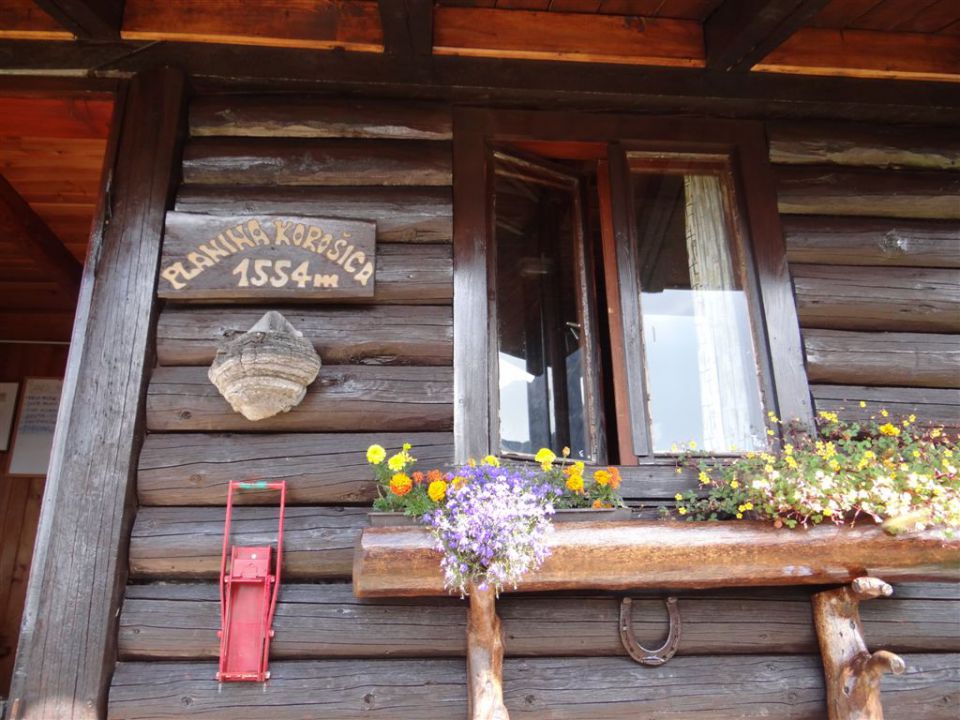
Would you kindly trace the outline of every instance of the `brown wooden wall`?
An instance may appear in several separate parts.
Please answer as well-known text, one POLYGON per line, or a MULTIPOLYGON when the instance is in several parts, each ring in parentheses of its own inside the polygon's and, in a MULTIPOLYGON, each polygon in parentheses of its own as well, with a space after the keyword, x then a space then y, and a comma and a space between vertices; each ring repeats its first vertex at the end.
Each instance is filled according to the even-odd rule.
MULTIPOLYGON (((6 474, 9 461, 9 452, 0 452, 0 697, 7 695, 14 661, 29 572, 44 486, 44 477, 11 477, 6 474)), ((62 377, 66 363, 68 346, 49 344, 14 344, 0 343, 0 382, 18 382, 22 393, 24 377, 62 377)))
MULTIPOLYGON (((140 507, 130 543, 130 582, 120 619, 119 654, 108 707, 112 720, 176 717, 286 718, 457 718, 465 716, 464 603, 458 600, 355 600, 349 582, 353 549, 373 493, 363 450, 375 438, 394 446, 407 439, 426 462, 452 457, 452 397, 451 133, 449 109, 415 105, 269 99, 243 96, 200 98, 193 104, 180 188, 166 223, 186 226, 184 213, 272 212, 378 221, 377 291, 370 303, 281 307, 289 320, 315 342, 325 365, 303 404, 288 414, 254 424, 231 412, 205 377, 217 341, 229 332, 249 328, 268 306, 163 304, 157 325, 157 365, 149 388, 146 438, 140 460, 138 488, 140 507), (266 685, 216 684, 218 605, 216 584, 227 481, 231 479, 287 479, 295 506, 288 511, 284 573, 269 681, 266 685)), ((516 718, 590 719, 650 717, 823 718, 823 685, 807 590, 804 590, 685 593, 679 601, 685 629, 677 658, 660 669, 642 668, 626 658, 617 636, 618 597, 602 594, 504 597, 501 606, 506 636, 505 699, 516 718)), ((960 697, 960 625, 955 621, 960 599, 951 585, 901 586, 895 599, 863 606, 870 643, 904 653, 909 667, 906 675, 883 682, 889 717, 950 718, 960 697)), ((276 512, 253 497, 236 512, 235 535, 246 543, 271 540, 276 512)), ((636 635, 651 644, 666 631, 663 604, 651 597, 636 604, 636 635)))

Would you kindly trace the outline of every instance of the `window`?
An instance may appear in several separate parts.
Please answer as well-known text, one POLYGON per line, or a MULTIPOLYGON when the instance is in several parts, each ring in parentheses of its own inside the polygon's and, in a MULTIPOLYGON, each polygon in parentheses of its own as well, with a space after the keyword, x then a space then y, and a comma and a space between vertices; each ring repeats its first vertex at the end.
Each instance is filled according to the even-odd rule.
POLYGON ((757 175, 745 182, 746 161, 758 159, 762 145, 722 122, 719 141, 690 140, 669 125, 641 119, 636 135, 622 119, 578 117, 530 132, 532 113, 485 114, 469 110, 469 122, 455 125, 455 372, 458 452, 463 456, 488 452, 528 458, 540 447, 571 447, 574 456, 592 463, 645 464, 667 462, 678 446, 692 441, 714 455, 762 449, 768 446, 764 412, 810 411, 789 282, 772 270, 785 267, 774 197, 757 189, 757 175), (486 354, 476 339, 465 341, 464 318, 474 328, 487 327, 486 354), (467 190, 483 177, 485 203, 467 190), (762 252, 754 253, 751 237, 764 235, 762 252), (564 127, 575 139, 563 139, 564 127), (777 313, 766 310, 772 299, 777 313))

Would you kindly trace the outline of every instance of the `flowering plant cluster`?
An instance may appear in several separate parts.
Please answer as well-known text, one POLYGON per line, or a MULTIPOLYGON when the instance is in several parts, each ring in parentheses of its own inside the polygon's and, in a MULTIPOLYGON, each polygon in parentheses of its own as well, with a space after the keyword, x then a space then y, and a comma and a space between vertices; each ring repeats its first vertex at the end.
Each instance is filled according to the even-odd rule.
MULTIPOLYGON (((812 436, 793 425, 784 428, 784 443, 779 453, 749 453, 731 462, 713 461, 689 452, 681 453, 678 463, 695 467, 699 472, 700 491, 676 495, 677 513, 692 521, 748 517, 772 520, 776 526, 816 525, 827 519, 839 525, 865 516, 881 523, 892 532, 936 526, 960 529, 960 480, 957 435, 918 423, 915 416, 894 420, 886 409, 881 409, 866 422, 842 421, 836 413, 824 411, 817 416, 817 436, 812 436)), ((770 412, 770 423, 782 423, 770 412)))
POLYGON ((552 486, 555 497, 555 506, 559 509, 591 508, 596 509, 626 507, 617 490, 622 482, 618 469, 614 467, 596 469, 589 476, 585 477, 585 463, 580 461, 569 460, 570 450, 564 447, 559 458, 550 449, 541 448, 535 456, 535 461, 540 463, 542 479, 552 486))
POLYGON ((406 442, 400 451, 387 457, 387 452, 381 445, 375 444, 370 446, 367 451, 367 462, 372 465, 375 479, 377 483, 378 495, 373 504, 374 511, 401 512, 414 517, 421 518, 445 499, 450 478, 437 469, 433 469, 425 473, 414 469, 417 459, 410 454, 412 446, 406 442))

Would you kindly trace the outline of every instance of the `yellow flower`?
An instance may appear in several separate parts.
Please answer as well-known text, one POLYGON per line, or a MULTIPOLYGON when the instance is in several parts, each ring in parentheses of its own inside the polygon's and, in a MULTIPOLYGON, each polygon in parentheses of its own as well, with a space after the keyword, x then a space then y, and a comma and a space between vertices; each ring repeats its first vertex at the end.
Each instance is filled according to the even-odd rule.
POLYGON ((389 485, 390 489, 395 495, 402 496, 406 495, 412 489, 413 483, 410 477, 403 473, 396 473, 391 479, 389 485))
POLYGON ((468 467, 474 468, 478 465, 476 459, 471 457, 472 458, 468 458, 467 463, 468 467))
POLYGON ((859 403, 859 407, 862 408, 866 408, 867 405, 865 401, 860 401, 859 403))
POLYGON ((768 436, 774 436, 775 434, 773 430, 768 429, 766 432, 768 436))
POLYGON ((822 514, 827 517, 832 516, 833 512, 831 508, 827 507, 822 510, 822 514))
POLYGON ((412 445, 409 443, 403 443, 402 448, 404 452, 408 451, 412 449, 412 445))
POLYGON ((680 507, 682 508, 678 508, 678 514, 683 515, 687 514, 687 512, 688 512, 686 508, 680 507))
POLYGON ((736 515, 737 520, 738 519, 742 519, 743 517, 743 516, 742 512, 738 512, 736 515))
POLYGON ((499 461, 497 457, 493 455, 487 455, 482 459, 482 464, 494 467, 499 467, 500 465, 499 461))
POLYGON ((883 425, 879 426, 878 431, 879 429, 880 433, 886 436, 891 436, 895 437, 900 435, 900 428, 896 427, 891 423, 886 423, 883 425))
POLYGON ((689 443, 689 447, 691 450, 695 450, 697 448, 697 444, 695 440, 691 440, 689 443))
POLYGON ((451 485, 455 488, 459 488, 467 483, 467 479, 461 476, 456 476, 451 480, 451 485))
POLYGON ((576 475, 583 475, 585 468, 585 463, 581 461, 577 461, 564 469, 564 473, 569 476, 576 475))
POLYGON ((817 414, 823 419, 834 423, 838 422, 838 416, 836 413, 827 411, 821 411, 817 414))
POLYGON ((445 498, 447 487, 447 483, 442 480, 438 480, 431 483, 428 488, 428 495, 434 502, 438 503, 445 498))
POLYGON ((700 471, 698 477, 699 482, 703 485, 707 485, 711 484, 711 479, 709 475, 704 471, 700 471))
POLYGON ((913 414, 911 414, 908 419, 911 423, 916 422, 917 417, 913 414))
POLYGON ((787 456, 786 461, 787 465, 792 469, 798 469, 799 465, 796 459, 791 456, 787 456))
POLYGON ((729 484, 729 485, 732 489, 736 489, 740 487, 740 483, 736 480, 732 480, 729 484))
POLYGON ((549 448, 541 448, 536 454, 534 458, 536 462, 540 463, 543 470, 546 471, 551 468, 556 456, 549 448))
POLYGON ((889 416, 889 412, 885 409, 881 409, 880 412, 881 416, 885 418, 889 416))
POLYGON ((745 511, 746 510, 751 510, 754 508, 753 503, 748 501, 748 502, 744 504, 745 511))
POLYGON ((578 494, 583 492, 584 488, 584 482, 582 476, 576 475, 571 475, 566 482, 566 488, 572 492, 578 494))
POLYGON ((366 455, 368 463, 376 465, 382 463, 386 455, 385 449, 381 446, 377 444, 373 444, 367 449, 367 453, 366 455))
POLYGON ((930 433, 930 437, 934 439, 941 437, 942 433, 942 428, 934 428, 930 433))
POLYGON ((681 502, 683 498, 682 494, 678 493, 675 496, 675 500, 679 502, 680 500, 681 502))
POLYGON ((387 463, 390 470, 396 472, 402 471, 406 464, 408 456, 405 453, 401 452, 390 457, 387 463))

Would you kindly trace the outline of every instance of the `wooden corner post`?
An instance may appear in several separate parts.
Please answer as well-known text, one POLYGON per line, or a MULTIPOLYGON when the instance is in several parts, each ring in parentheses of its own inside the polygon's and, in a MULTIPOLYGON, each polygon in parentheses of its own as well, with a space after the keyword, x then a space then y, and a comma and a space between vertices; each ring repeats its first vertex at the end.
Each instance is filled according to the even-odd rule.
POLYGON ((862 577, 856 579, 848 586, 815 594, 812 599, 815 624, 822 655, 827 693, 828 716, 830 720, 883 720, 880 690, 880 679, 884 673, 902 674, 905 668, 905 662, 896 654, 883 650, 871 654, 863 638, 859 607, 860 601, 893 595, 893 587, 876 578, 862 577))
POLYGON ((40 518, 10 696, 10 720, 93 720, 105 717, 107 689, 115 661, 116 616, 126 575, 126 543, 134 510, 133 487, 143 426, 144 398, 149 373, 156 284, 164 217, 176 175, 185 110, 185 83, 181 71, 164 67, 137 75, 129 84, 115 126, 98 229, 94 231, 82 280, 68 363, 40 518))

